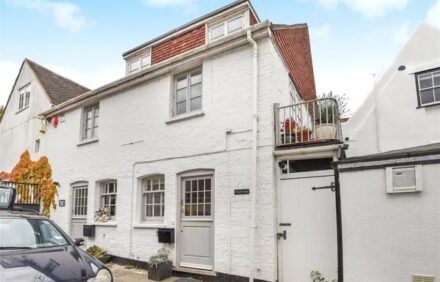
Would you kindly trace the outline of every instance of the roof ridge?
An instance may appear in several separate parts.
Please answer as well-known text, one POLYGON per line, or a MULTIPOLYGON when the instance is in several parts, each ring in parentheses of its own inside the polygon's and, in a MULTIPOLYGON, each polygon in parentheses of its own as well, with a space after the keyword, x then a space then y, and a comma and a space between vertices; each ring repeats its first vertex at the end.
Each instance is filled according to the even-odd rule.
POLYGON ((46 67, 43 66, 28 58, 26 58, 23 60, 29 62, 32 69, 32 65, 36 65, 36 66, 41 68, 59 77, 79 86, 83 88, 88 89, 89 92, 91 89, 68 78, 55 72, 51 70, 46 67))

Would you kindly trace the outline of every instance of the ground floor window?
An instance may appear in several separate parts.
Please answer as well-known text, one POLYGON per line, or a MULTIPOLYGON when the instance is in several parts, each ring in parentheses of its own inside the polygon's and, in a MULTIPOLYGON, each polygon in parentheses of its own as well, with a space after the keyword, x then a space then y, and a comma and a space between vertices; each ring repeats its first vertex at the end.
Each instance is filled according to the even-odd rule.
POLYGON ((105 209, 109 211, 110 215, 110 218, 114 218, 116 215, 116 210, 117 188, 117 182, 115 181, 106 181, 101 184, 100 199, 100 209, 103 210, 105 209))
POLYGON ((162 220, 164 215, 164 198, 165 194, 164 190, 165 184, 164 175, 157 175, 142 179, 142 220, 145 221, 158 220, 162 220))

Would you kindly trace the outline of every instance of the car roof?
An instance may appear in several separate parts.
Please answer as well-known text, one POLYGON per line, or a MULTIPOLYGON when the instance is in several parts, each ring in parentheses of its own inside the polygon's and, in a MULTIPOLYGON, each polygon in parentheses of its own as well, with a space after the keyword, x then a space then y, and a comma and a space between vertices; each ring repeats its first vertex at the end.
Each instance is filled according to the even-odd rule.
POLYGON ((47 218, 37 213, 32 211, 20 210, 0 210, 0 218, 6 218, 4 217, 12 218, 10 217, 17 218, 22 218, 47 219, 47 218))

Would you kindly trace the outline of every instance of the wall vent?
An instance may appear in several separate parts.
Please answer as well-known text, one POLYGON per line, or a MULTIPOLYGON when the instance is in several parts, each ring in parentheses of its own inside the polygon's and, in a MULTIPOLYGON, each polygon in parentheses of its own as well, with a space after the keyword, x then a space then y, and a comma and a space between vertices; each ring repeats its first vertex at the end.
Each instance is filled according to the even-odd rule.
POLYGON ((431 275, 419 275, 417 274, 412 276, 412 282, 435 282, 435 277, 431 275))
POLYGON ((412 166, 390 167, 386 168, 387 193, 396 193, 415 192, 422 191, 423 186, 422 183, 422 169, 421 165, 414 165, 412 166))

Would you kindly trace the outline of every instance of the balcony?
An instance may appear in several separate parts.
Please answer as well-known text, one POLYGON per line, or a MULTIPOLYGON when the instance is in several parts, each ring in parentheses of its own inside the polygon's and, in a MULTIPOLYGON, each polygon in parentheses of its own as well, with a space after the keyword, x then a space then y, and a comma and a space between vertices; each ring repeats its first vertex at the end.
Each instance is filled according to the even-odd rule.
POLYGON ((324 98, 298 103, 293 105, 285 106, 274 105, 275 129, 275 146, 280 149, 299 145, 316 144, 341 143, 343 138, 342 134, 339 111, 337 101, 331 98, 324 98))

